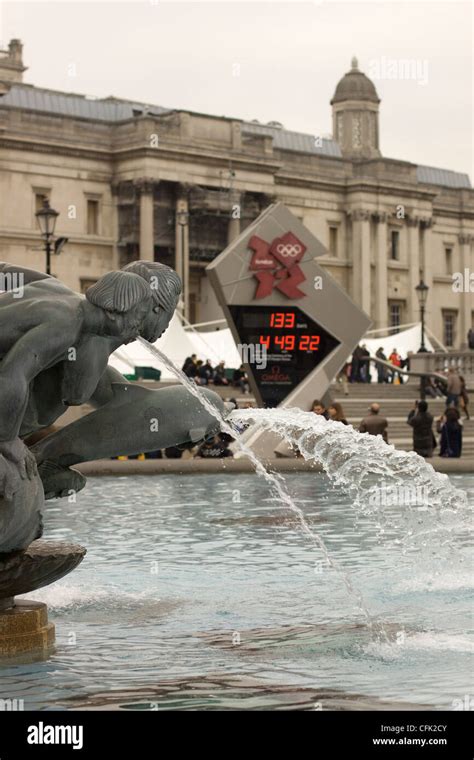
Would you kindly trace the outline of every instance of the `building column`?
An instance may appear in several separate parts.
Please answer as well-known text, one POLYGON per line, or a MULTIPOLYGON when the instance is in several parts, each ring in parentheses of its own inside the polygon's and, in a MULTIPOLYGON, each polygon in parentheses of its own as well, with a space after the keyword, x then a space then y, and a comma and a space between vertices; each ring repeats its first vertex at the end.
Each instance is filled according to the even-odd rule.
POLYGON ((189 318, 189 205, 187 196, 180 195, 177 199, 176 203, 175 242, 175 269, 179 276, 182 282, 182 294, 181 298, 183 306, 183 313, 186 318, 189 318))
POLYGON ((419 219, 416 217, 407 217, 408 251, 409 268, 408 279, 408 313, 407 317, 409 322, 418 322, 420 318, 420 310, 417 293, 415 289, 420 281, 420 260, 419 219))
POLYGON ((153 180, 144 178, 139 180, 137 185, 140 195, 140 216, 139 241, 140 259, 150 260, 154 261, 154 230, 153 207, 153 190, 154 184, 153 180))
POLYGON ((239 236, 241 229, 242 196, 238 193, 232 193, 230 197, 231 206, 228 227, 227 242, 229 244, 239 236))
POLYGON ((113 242, 112 265, 112 270, 119 270, 121 267, 121 254, 119 246, 120 235, 119 218, 119 204, 120 188, 118 182, 112 182, 111 187, 111 193, 112 207, 111 211, 112 215, 112 230, 113 242))
POLYGON ((352 220, 352 228, 353 232, 352 236, 353 248, 352 264, 353 278, 353 297, 357 304, 361 307, 363 311, 370 315, 371 311, 371 272, 370 249, 370 211, 363 209, 357 209, 350 212, 352 220))
POLYGON ((388 213, 381 212, 374 215, 377 222, 377 239, 376 262, 375 304, 375 316, 376 328, 383 328, 387 326, 388 322, 388 281, 387 250, 388 245, 387 230, 388 213))
POLYGON ((469 285, 471 269, 471 243, 474 238, 470 235, 466 233, 460 233, 458 236, 460 247, 460 254, 461 270, 463 275, 465 287, 464 292, 458 294, 460 298, 460 338, 459 345, 467 347, 467 334, 470 328, 473 327, 472 320, 473 300, 469 285))
POLYGON ((433 287, 433 245, 432 228, 433 222, 432 218, 420 219, 420 225, 422 232, 422 277, 424 282, 429 288, 425 314, 425 319, 426 325, 431 331, 435 332, 434 328, 435 322, 434 298, 433 287))

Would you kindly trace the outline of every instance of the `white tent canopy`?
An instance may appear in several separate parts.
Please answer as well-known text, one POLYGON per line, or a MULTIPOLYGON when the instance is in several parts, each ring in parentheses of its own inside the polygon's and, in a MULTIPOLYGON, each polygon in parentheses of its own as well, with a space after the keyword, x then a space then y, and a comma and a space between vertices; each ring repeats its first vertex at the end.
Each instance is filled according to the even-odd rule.
MULTIPOLYGON (((164 335, 154 344, 180 369, 186 357, 194 353, 199 358, 203 360, 209 359, 214 366, 223 360, 228 368, 237 368, 242 363, 233 338, 229 328, 203 333, 191 330, 185 330, 178 316, 174 315, 164 335)), ((132 374, 136 366, 153 367, 160 370, 162 379, 167 380, 174 378, 171 372, 150 352, 139 342, 135 341, 117 350, 110 358, 110 364, 123 374, 132 374)))
MULTIPOLYGON (((384 338, 377 338, 363 339, 360 343, 366 346, 371 356, 375 356, 377 350, 382 346, 385 356, 388 358, 395 347, 404 360, 409 352, 416 353, 420 347, 421 341, 421 322, 407 329, 384 338)), ((428 351, 432 351, 433 347, 425 333, 425 344, 428 351)), ((371 364, 371 378, 374 380, 377 376, 377 371, 373 364, 371 364)))
MULTIPOLYGON (((225 362, 226 367, 235 368, 240 367, 241 359, 229 328, 202 333, 192 330, 185 330, 179 317, 175 315, 165 333, 155 344, 175 365, 181 368, 186 357, 194 353, 203 360, 209 359, 214 366, 221 361, 225 362)), ((133 374, 135 366, 147 366, 161 370, 163 381, 174 377, 166 367, 139 342, 134 342, 117 350, 110 358, 110 364, 123 374, 133 374)), ((382 347, 387 358, 395 347, 403 359, 409 352, 417 352, 421 342, 421 323, 388 337, 363 339, 362 343, 366 345, 371 355, 374 356, 378 348, 382 347)), ((433 350, 432 344, 426 336, 425 343, 428 350, 433 350)), ((372 378, 376 378, 376 369, 371 368, 372 378)))

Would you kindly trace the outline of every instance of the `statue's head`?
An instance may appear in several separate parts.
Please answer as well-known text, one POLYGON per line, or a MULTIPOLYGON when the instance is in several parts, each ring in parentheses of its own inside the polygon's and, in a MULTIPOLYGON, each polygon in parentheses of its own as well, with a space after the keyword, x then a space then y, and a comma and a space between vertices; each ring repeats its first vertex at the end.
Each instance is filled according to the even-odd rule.
POLYGON ((129 343, 144 333, 142 331, 153 308, 153 301, 149 287, 139 275, 130 272, 112 271, 100 278, 95 284, 88 288, 85 295, 87 300, 104 311, 106 318, 105 327, 107 334, 121 339, 123 343, 129 343))
POLYGON ((152 307, 148 312, 140 330, 140 335, 151 343, 155 342, 163 333, 168 326, 178 303, 181 292, 181 280, 174 270, 163 264, 156 262, 137 260, 124 267, 122 271, 140 277, 148 283, 152 299, 152 307))

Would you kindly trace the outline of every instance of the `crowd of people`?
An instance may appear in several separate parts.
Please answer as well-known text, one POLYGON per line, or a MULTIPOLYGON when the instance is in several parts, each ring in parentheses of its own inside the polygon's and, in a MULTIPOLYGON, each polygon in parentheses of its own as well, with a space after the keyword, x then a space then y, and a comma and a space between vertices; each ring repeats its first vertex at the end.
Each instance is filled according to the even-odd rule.
POLYGON ((202 386, 212 385, 219 386, 229 386, 239 388, 244 395, 250 393, 250 387, 247 374, 243 365, 231 372, 231 376, 229 379, 224 360, 220 362, 214 367, 209 359, 205 361, 198 359, 196 354, 193 354, 186 358, 182 367, 182 371, 186 376, 194 381, 197 385, 202 386))
MULTIPOLYGON (((447 382, 438 386, 432 386, 437 395, 444 395, 446 399, 444 412, 436 421, 435 428, 440 437, 438 442, 433 429, 434 417, 429 411, 429 406, 427 400, 417 400, 407 416, 407 423, 413 428, 413 450, 422 457, 431 458, 439 446, 439 457, 458 458, 462 455, 462 443, 463 433, 462 412, 466 419, 470 419, 469 410, 469 397, 464 378, 453 368, 449 368, 447 375, 447 382)), ((367 416, 362 419, 358 428, 359 432, 381 436, 388 443, 388 419, 380 414, 380 404, 372 403, 369 407, 367 416)), ((326 408, 320 400, 316 399, 312 404, 311 411, 326 418, 348 424, 341 404, 336 402, 326 408)))
MULTIPOLYGON (((462 414, 469 420, 469 397, 464 378, 455 369, 449 368, 444 383, 436 378, 424 378, 424 394, 432 398, 446 396, 446 407, 440 418, 436 420, 435 429, 440 436, 439 444, 433 430, 434 419, 425 400, 416 401, 408 415, 407 422, 413 429, 413 451, 424 457, 431 458, 439 446, 439 456, 456 458, 461 456, 463 431, 462 414)), ((184 361, 182 372, 198 385, 227 386, 237 388, 244 394, 249 394, 250 388, 247 374, 243 365, 231 372, 227 372, 223 361, 213 366, 208 358, 205 362, 193 354, 184 361)), ((205 441, 198 447, 175 447, 130 458, 180 458, 187 449, 188 455, 200 458, 221 458, 234 456, 230 445, 233 440, 228 434, 220 433, 205 441)), ((344 385, 344 394, 348 395, 347 383, 352 382, 370 382, 370 354, 365 345, 359 345, 354 351, 351 361, 344 366, 336 379, 344 385)), ((396 368, 409 368, 409 355, 403 360, 395 347, 387 359, 381 347, 376 352, 377 357, 393 365, 393 371, 383 365, 377 365, 377 383, 402 383, 403 379, 396 368)), ((359 432, 382 436, 387 443, 389 422, 380 412, 380 404, 373 402, 368 409, 368 413, 361 421, 358 427, 359 432)), ((326 407, 318 398, 312 404, 311 411, 328 419, 348 425, 342 405, 337 401, 326 407)), ((234 403, 237 408, 236 398, 229 398, 234 403)), ((243 406, 251 406, 250 401, 243 406)))
MULTIPOLYGON (((347 383, 368 383, 372 382, 370 362, 371 355, 366 345, 362 344, 357 346, 352 354, 351 361, 346 363, 339 374, 337 379, 345 385, 344 392, 348 395, 347 383)), ((375 357, 392 365, 394 370, 381 364, 376 363, 377 383, 404 383, 403 375, 396 369, 410 369, 410 351, 404 359, 395 347, 387 357, 383 348, 379 347, 375 353, 375 357)))

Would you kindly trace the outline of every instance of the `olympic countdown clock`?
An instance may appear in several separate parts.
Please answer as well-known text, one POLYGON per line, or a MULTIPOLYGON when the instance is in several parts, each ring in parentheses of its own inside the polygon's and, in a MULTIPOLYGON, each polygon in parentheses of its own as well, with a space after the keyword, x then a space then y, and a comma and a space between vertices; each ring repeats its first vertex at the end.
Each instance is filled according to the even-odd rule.
POLYGON ((248 373, 254 394, 261 406, 296 406, 308 410, 313 399, 323 397, 333 379, 371 324, 369 317, 356 306, 331 275, 317 263, 317 258, 327 253, 320 241, 281 203, 271 206, 207 267, 207 272, 226 317, 248 373))

